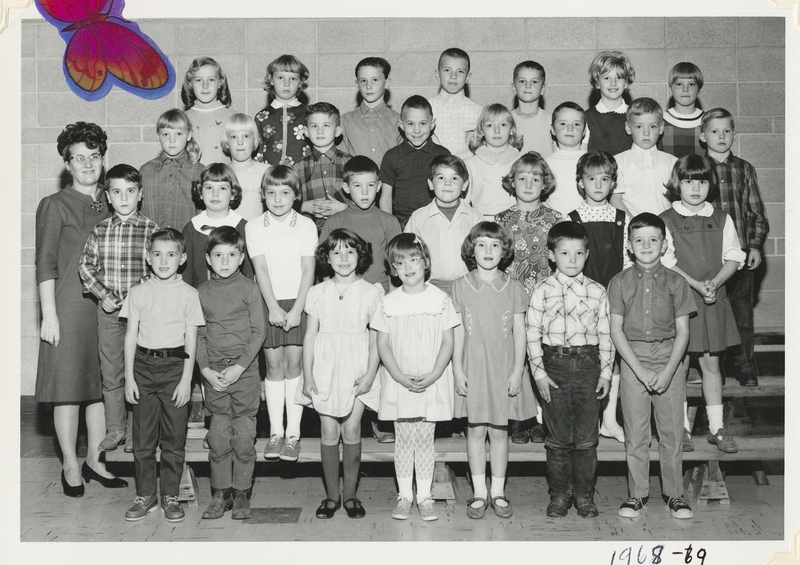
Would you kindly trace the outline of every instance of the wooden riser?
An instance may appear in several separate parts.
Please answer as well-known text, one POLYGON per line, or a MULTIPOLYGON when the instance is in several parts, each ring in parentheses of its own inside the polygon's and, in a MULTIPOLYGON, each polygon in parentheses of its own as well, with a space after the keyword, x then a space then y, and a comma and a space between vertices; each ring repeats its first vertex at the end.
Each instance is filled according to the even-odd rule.
MULTIPOLYGON (((784 438, 780 436, 768 436, 764 437, 752 436, 735 438, 740 452, 733 454, 723 453, 706 441, 705 437, 694 436, 695 452, 684 453, 684 461, 737 461, 750 460, 759 461, 784 459, 784 438)), ((465 439, 443 438, 435 440, 436 460, 447 462, 467 462, 466 443, 465 439)), ((390 463, 394 461, 394 444, 378 444, 373 438, 362 438, 362 462, 386 462, 390 463)), ((520 445, 509 442, 509 461, 520 462, 546 462, 546 452, 543 444, 529 444, 520 445)), ((598 460, 603 461, 625 461, 625 446, 614 440, 601 437, 598 448, 598 460)), ((302 438, 299 462, 320 462, 319 438, 302 438)), ((186 462, 208 462, 208 450, 202 448, 202 437, 187 439, 186 462)), ((120 449, 107 453, 107 461, 133 461, 132 454, 126 454, 120 449)), ((258 462, 264 462, 263 451, 268 438, 259 438, 257 442, 258 462)), ((650 461, 658 461, 658 441, 654 437, 650 446, 650 461)))
MULTIPOLYGON (((781 397, 785 396, 785 378, 782 376, 765 376, 758 378, 759 386, 752 387, 746 387, 741 385, 735 380, 727 379, 723 388, 723 397, 727 398, 740 397, 781 397)), ((687 398, 702 398, 702 384, 687 384, 687 398)))

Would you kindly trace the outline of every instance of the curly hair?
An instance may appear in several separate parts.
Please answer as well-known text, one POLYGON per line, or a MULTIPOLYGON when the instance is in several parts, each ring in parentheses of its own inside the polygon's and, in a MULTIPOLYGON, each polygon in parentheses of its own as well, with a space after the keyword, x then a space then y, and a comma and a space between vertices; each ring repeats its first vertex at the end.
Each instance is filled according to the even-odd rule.
POLYGON ((332 275, 333 271, 330 261, 329 254, 333 251, 339 248, 350 248, 355 249, 358 256, 358 261, 355 271, 358 276, 362 276, 373 262, 372 245, 368 242, 361 238, 358 234, 347 228, 339 228, 333 230, 323 242, 319 244, 315 253, 318 266, 324 275, 332 275))
POLYGON ((107 149, 107 135, 101 127, 93 123, 79 121, 75 123, 67 125, 57 138, 57 149, 59 154, 65 161, 69 161, 71 157, 70 151, 72 146, 83 142, 90 149, 97 149, 102 156, 105 156, 107 149))
POLYGON ((237 177, 233 170, 228 164, 222 163, 212 163, 203 170, 198 181, 193 181, 191 193, 193 200, 199 208, 205 208, 202 196, 203 186, 206 182, 227 182, 230 186, 231 194, 230 209, 236 209, 241 202, 242 196, 242 190, 237 177))
POLYGON ((461 247, 461 257, 469 269, 473 270, 477 268, 477 264, 474 253, 475 244, 479 237, 485 237, 497 240, 501 242, 502 254, 498 269, 504 271, 512 262, 514 258, 514 241, 510 234, 498 224, 496 222, 482 221, 474 226, 464 240, 461 247))
POLYGON ((200 57, 193 60, 185 74, 184 80, 181 91, 181 97, 186 109, 193 107, 196 100, 192 84, 195 74, 202 66, 212 66, 216 68, 219 79, 217 94, 217 98, 225 107, 230 107, 232 100, 228 83, 227 78, 220 65, 212 57, 200 57))

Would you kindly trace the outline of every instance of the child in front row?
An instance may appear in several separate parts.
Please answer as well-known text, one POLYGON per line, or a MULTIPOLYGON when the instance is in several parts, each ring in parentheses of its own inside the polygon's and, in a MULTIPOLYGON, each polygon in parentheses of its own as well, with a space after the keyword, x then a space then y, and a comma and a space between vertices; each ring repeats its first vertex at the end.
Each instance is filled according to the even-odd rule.
MULTIPOLYGON (((719 194, 719 184, 715 168, 705 156, 689 155, 677 160, 666 188, 673 202, 671 208, 660 215, 666 225, 667 248, 662 259, 663 264, 682 275, 692 288, 698 314, 690 320, 690 336, 688 352, 697 355, 702 374, 702 384, 709 424, 707 441, 726 453, 736 453, 739 447, 723 426, 722 381, 719 365, 719 356, 727 348, 741 342, 724 283, 744 265, 747 255, 742 251, 732 218, 723 210, 715 208, 707 201, 716 199, 719 194)), ((688 419, 685 415, 685 434, 690 432, 688 419)))
POLYGON ((412 214, 404 229, 406 233, 415 233, 427 243, 431 258, 431 283, 450 295, 454 280, 466 274, 468 270, 460 255, 461 244, 474 225, 481 221, 481 214, 462 199, 462 193, 466 192, 470 182, 469 174, 462 159, 452 155, 442 155, 434 158, 430 165, 428 173, 428 185, 435 197, 431 203, 419 209, 412 214))
MULTIPOLYGON (((617 163, 608 152, 596 152, 590 151, 579 159, 576 172, 577 189, 585 201, 567 217, 571 220, 580 223, 586 228, 589 238, 589 253, 584 270, 585 275, 607 288, 608 283, 614 275, 630 264, 626 251, 626 216, 624 212, 611 205, 608 201, 617 183, 617 163)), ((600 434, 624 443, 624 433, 616 418, 617 404, 619 388, 619 365, 615 362, 607 405, 603 412, 600 434)))
POLYGON ((554 152, 545 159, 555 179, 555 188, 548 198, 548 206, 559 213, 564 217, 581 204, 582 200, 575 186, 575 171, 578 160, 587 151, 581 147, 586 129, 586 115, 583 109, 575 103, 567 101, 559 105, 553 112, 551 131, 556 141, 557 147, 554 152))
POLYGON ((623 96, 635 79, 635 71, 627 55, 619 51, 604 51, 597 54, 590 64, 589 73, 591 85, 600 92, 600 99, 596 105, 586 111, 587 149, 591 151, 606 151, 614 155, 631 148, 631 141, 626 135, 624 126, 627 107, 623 96))
POLYGON ((608 394, 614 357, 614 348, 610 338, 608 303, 605 288, 582 274, 588 252, 588 235, 582 225, 572 222, 560 222, 549 230, 547 244, 550 260, 556 264, 556 273, 538 284, 533 290, 527 316, 527 335, 528 353, 535 382, 543 403, 542 407, 549 432, 546 441, 548 477, 550 500, 546 512, 549 517, 564 517, 573 503, 580 516, 586 518, 598 516, 598 510, 593 500, 597 458, 599 401, 608 394))
POLYGON ((513 513, 511 504, 505 496, 504 488, 508 458, 508 420, 524 421, 536 415, 537 405, 525 363, 525 314, 527 307, 527 295, 521 283, 502 271, 511 261, 514 254, 513 240, 507 231, 494 222, 481 222, 475 226, 464 240, 461 251, 462 258, 471 270, 468 274, 456 280, 453 287, 453 305, 461 317, 462 325, 456 328, 453 361, 456 393, 466 399, 462 412, 455 416, 467 416, 467 451, 474 492, 473 498, 467 502, 467 516, 473 519, 482 519, 489 504, 497 516, 508 519, 513 513), (491 497, 486 491, 486 445, 487 433, 489 438, 491 461, 491 497))
POLYGON ((683 460, 682 441, 683 404, 686 392, 686 364, 682 362, 689 337, 689 316, 697 311, 688 285, 684 279, 661 264, 661 255, 666 247, 664 222, 654 214, 644 213, 632 219, 628 228, 628 244, 635 258, 634 266, 615 275, 608 284, 612 339, 621 358, 621 392, 628 474, 628 498, 619 508, 619 515, 628 518, 636 518, 649 500, 649 447, 651 439, 651 405, 654 411, 659 443, 659 460, 664 500, 674 518, 687 519, 694 515, 683 496, 682 465, 683 460))
POLYGON ((403 227, 414 211, 429 204, 431 200, 427 183, 427 174, 432 160, 437 156, 451 154, 447 149, 433 142, 430 137, 436 122, 429 102, 421 95, 413 95, 404 102, 401 111, 401 119, 397 126, 403 131, 404 139, 399 145, 387 151, 380 165, 380 177, 382 188, 379 204, 381 210, 393 214, 403 227))
POLYGON ((317 259, 325 274, 331 278, 311 288, 306 300, 307 326, 304 342, 304 373, 303 394, 320 416, 320 453, 326 492, 326 497, 316 512, 317 518, 330 519, 342 504, 339 488, 339 440, 343 443, 344 493, 344 507, 349 518, 362 518, 366 513, 356 494, 361 456, 361 419, 366 405, 377 411, 380 394, 380 382, 376 380, 379 361, 376 344, 376 331, 368 329, 369 323, 384 294, 383 286, 365 281, 362 276, 373 259, 369 243, 347 228, 333 230, 317 249, 317 259))
POLYGON ((544 67, 535 61, 528 60, 520 63, 514 68, 512 84, 512 90, 515 95, 515 107, 513 111, 513 116, 517 130, 517 134, 523 145, 519 152, 524 153, 535 151, 543 157, 549 156, 553 151, 553 144, 550 129, 552 119, 550 112, 539 106, 546 87, 545 81, 546 75, 544 67))
POLYGON ((156 224, 140 214, 137 209, 142 196, 141 176, 135 168, 126 164, 120 164, 109 169, 105 176, 107 198, 114 210, 114 215, 96 225, 89 235, 79 260, 79 272, 84 292, 95 295, 98 301, 97 318, 99 355, 103 389, 103 402, 107 434, 98 446, 98 451, 114 451, 126 438, 126 410, 124 394, 124 342, 126 327, 124 319, 119 319, 119 311, 131 287, 136 284, 148 273, 146 258, 149 237, 159 228, 156 224))
POLYGON ((476 210, 481 213, 484 220, 493 221, 496 214, 506 209, 513 204, 514 198, 502 188, 502 179, 509 171, 513 162, 519 157, 521 144, 517 135, 515 121, 510 111, 501 104, 491 104, 482 110, 478 119, 475 134, 468 146, 474 154, 464 160, 472 180, 467 199, 476 210))
POLYGON ((260 400, 260 380, 256 358, 264 340, 266 329, 266 313, 258 285, 241 273, 240 268, 245 258, 244 236, 232 226, 222 226, 210 232, 206 246, 206 259, 212 272, 211 278, 199 286, 198 293, 206 325, 198 331, 197 365, 205 380, 205 404, 212 417, 208 437, 212 500, 202 515, 203 519, 220 519, 226 510, 232 509, 232 519, 237 520, 251 518, 250 502, 255 461, 256 416, 260 400))
POLYGON ((264 347, 268 370, 265 382, 265 393, 270 425, 270 436, 263 455, 267 461, 297 461, 300 450, 300 424, 304 407, 294 402, 302 369, 302 347, 305 331, 305 317, 303 313, 307 294, 314 280, 317 233, 315 223, 293 209, 294 201, 300 198, 301 185, 299 176, 291 166, 278 165, 268 171, 261 182, 267 209, 266 213, 245 224, 247 248, 252 261, 257 281, 268 310, 270 326, 267 331, 264 347), (284 406, 287 424, 284 430, 284 406))
POLYGON ((417 235, 406 233, 394 238, 387 247, 387 258, 394 276, 400 279, 403 286, 384 296, 369 325, 378 332, 377 345, 382 364, 380 372, 381 386, 379 419, 395 421, 396 438, 394 460, 399 492, 392 514, 393 519, 403 520, 408 519, 412 504, 414 475, 416 469, 417 505, 423 521, 437 520, 438 516, 431 495, 434 466, 434 431, 436 422, 450 420, 453 416, 454 384, 450 361, 453 353, 454 329, 460 323, 449 296, 425 281, 430 277, 431 257, 427 246, 417 235))
POLYGON ((158 507, 156 448, 160 446, 161 508, 167 522, 181 522, 186 516, 178 500, 179 486, 184 464, 189 402, 197 339, 197 328, 205 324, 197 291, 181 279, 177 269, 186 261, 184 240, 180 232, 170 227, 153 232, 147 246, 147 261, 154 274, 141 284, 132 287, 121 308, 120 317, 128 319, 124 345, 125 399, 133 406, 132 427, 136 488, 134 504, 124 513, 127 521, 139 521, 158 507))

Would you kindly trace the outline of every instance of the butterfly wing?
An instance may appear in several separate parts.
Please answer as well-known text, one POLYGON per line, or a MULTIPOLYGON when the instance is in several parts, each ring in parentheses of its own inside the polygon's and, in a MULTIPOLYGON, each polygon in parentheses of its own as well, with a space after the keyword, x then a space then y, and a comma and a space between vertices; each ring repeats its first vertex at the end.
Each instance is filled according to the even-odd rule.
POLYGON ((64 62, 66 72, 79 89, 74 91, 87 100, 96 100, 106 95, 113 84, 141 97, 153 99, 161 97, 171 91, 175 83, 174 70, 166 57, 149 38, 143 35, 135 24, 127 22, 123 25, 110 19, 105 19, 78 28, 67 45, 64 62))
POLYGON ((103 8, 112 0, 36 0, 36 5, 42 15, 56 26, 57 24, 51 20, 55 20, 62 22, 74 23, 85 20, 100 13, 103 8))

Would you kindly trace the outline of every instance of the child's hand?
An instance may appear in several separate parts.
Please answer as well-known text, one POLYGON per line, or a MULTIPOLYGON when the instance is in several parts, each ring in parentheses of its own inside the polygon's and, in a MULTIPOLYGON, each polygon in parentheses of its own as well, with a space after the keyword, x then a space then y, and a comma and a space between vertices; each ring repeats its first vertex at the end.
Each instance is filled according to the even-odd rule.
POLYGON ((40 338, 55 347, 58 347, 60 340, 60 326, 58 318, 55 315, 51 317, 43 317, 40 332, 40 338))
POLYGON ((117 301, 113 297, 111 293, 108 293, 104 298, 101 303, 101 308, 107 313, 112 313, 118 309, 117 301))
POLYGON ((605 378, 600 377, 595 392, 599 393, 597 397, 598 400, 604 399, 608 394, 610 390, 610 380, 605 378))
POLYGON ((329 215, 343 211, 347 208, 347 204, 334 199, 329 199, 331 200, 327 200, 328 207, 330 210, 329 215))
POLYGON ((301 312, 300 312, 293 309, 286 313, 283 328, 285 332, 287 332, 294 328, 299 326, 301 321, 301 312))
POLYGON ((303 395, 309 398, 312 398, 312 394, 319 394, 313 378, 309 375, 304 375, 303 379, 303 395))
POLYGON ((365 374, 360 377, 354 382, 355 394, 356 397, 366 393, 370 391, 376 375, 365 374))
POLYGON ((275 308, 269 309, 269 323, 274 326, 284 328, 285 324, 286 313, 281 307, 277 306, 275 308))
POLYGON ((650 369, 643 367, 642 371, 635 373, 638 380, 641 382, 648 392, 652 392, 656 377, 655 372, 650 369))
POLYGON ((716 300, 716 285, 712 280, 708 280, 703 283, 705 291, 703 298, 705 304, 713 304, 716 300))
POLYGON ((413 379, 415 382, 419 392, 423 392, 437 381, 439 377, 434 375, 434 373, 428 373, 418 376, 413 379))
POLYGON ((509 376, 508 383, 508 394, 510 397, 514 397, 518 395, 521 391, 523 371, 520 369, 519 371, 515 371, 509 376))
POLYGON ((755 270, 761 264, 762 260, 762 255, 760 250, 756 249, 750 249, 749 251, 746 265, 749 270, 755 270))
POLYGON ((535 381, 538 390, 542 398, 545 402, 550 403, 551 400, 550 387, 558 389, 558 385, 548 376, 546 376, 541 379, 535 381))
POLYGON ((245 368, 238 364, 234 364, 234 365, 227 367, 221 371, 222 380, 224 385, 227 387, 237 382, 243 372, 244 372, 245 368))
POLYGON ((214 370, 209 367, 202 370, 201 369, 201 373, 208 383, 215 391, 219 392, 223 392, 227 387, 223 381, 223 375, 219 372, 214 370))
POLYGON ((402 386, 412 392, 422 392, 419 390, 417 390, 417 385, 414 377, 402 373, 396 376, 392 375, 395 381, 402 386))
POLYGON ((171 400, 175 401, 175 407, 180 408, 186 405, 190 399, 191 389, 191 379, 181 380, 176 387, 172 395, 171 400))
POLYGON ((130 379, 126 379, 124 388, 125 392, 125 398, 128 403, 133 404, 138 404, 139 390, 134 378, 130 379))
POLYGON ((655 393, 659 394, 663 394, 669 387, 671 383, 674 373, 669 373, 663 370, 657 373, 655 379, 652 389, 655 393))
POLYGON ((467 391, 468 385, 467 378, 463 370, 454 368, 454 373, 455 391, 458 395, 466 397, 467 391))
POLYGON ((328 200, 324 198, 319 199, 309 200, 301 204, 301 211, 307 213, 314 215, 315 217, 322 218, 327 217, 331 213, 328 204, 327 206, 328 200))

